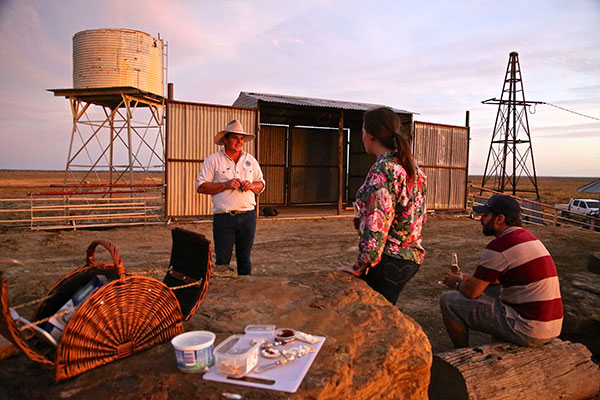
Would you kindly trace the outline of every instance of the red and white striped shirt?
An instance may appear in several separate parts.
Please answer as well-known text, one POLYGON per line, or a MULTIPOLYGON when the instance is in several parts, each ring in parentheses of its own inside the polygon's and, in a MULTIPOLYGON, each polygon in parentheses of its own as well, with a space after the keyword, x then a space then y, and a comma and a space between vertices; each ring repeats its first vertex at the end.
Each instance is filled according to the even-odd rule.
POLYGON ((530 337, 541 339, 547 339, 556 337, 560 334, 563 318, 563 307, 560 293, 559 282, 555 265, 551 256, 542 243, 530 232, 520 227, 510 227, 499 237, 489 243, 482 253, 479 264, 473 276, 479 279, 491 282, 499 281, 502 285, 500 299, 506 307, 508 318, 516 319, 515 330, 530 337))

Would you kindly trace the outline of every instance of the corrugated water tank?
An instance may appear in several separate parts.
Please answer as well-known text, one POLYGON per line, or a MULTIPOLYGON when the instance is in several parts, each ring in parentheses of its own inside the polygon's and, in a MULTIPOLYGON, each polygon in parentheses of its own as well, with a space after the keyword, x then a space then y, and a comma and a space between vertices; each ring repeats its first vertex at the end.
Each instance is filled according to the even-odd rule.
POLYGON ((163 96, 164 92, 164 59, 163 50, 164 44, 162 40, 154 38, 148 34, 140 31, 125 29, 99 29, 77 32, 73 38, 73 82, 74 88, 92 88, 129 86, 163 96))

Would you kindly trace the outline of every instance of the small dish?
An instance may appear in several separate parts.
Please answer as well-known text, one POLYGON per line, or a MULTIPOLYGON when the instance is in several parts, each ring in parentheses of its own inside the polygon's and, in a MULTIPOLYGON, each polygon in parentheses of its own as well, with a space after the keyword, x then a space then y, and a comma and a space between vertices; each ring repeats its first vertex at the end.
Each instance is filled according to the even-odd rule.
POLYGON ((295 330, 287 328, 283 328, 281 329, 277 329, 274 333, 275 340, 281 343, 281 344, 285 344, 293 342, 296 338, 296 334, 295 330))

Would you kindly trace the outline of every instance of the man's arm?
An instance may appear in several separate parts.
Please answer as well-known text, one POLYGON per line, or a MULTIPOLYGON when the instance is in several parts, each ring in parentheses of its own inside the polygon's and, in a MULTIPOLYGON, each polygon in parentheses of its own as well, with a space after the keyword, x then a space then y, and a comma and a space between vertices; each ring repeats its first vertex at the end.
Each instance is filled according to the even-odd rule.
POLYGON ((264 183, 261 181, 256 181, 252 182, 248 181, 242 181, 241 183, 241 187, 243 191, 251 190, 253 193, 258 194, 262 191, 264 187, 264 183))
POLYGON ((468 298, 476 298, 480 296, 484 291, 490 283, 490 282, 479 279, 472 276, 466 281, 461 282, 457 289, 468 298))
POLYGON ((469 298, 476 298, 480 296, 484 291, 490 283, 490 282, 482 280, 471 275, 464 274, 463 276, 450 273, 443 281, 447 286, 453 289, 458 290, 464 295, 469 298))
POLYGON ((200 194, 207 194, 211 195, 219 193, 225 190, 231 189, 235 190, 241 188, 241 183, 238 179, 234 179, 226 182, 205 182, 198 186, 197 191, 200 194))
POLYGON ((241 182, 241 187, 243 191, 251 190, 255 194, 260 194, 264 190, 265 184, 262 171, 258 162, 253 156, 249 155, 249 157, 253 164, 253 172, 252 181, 246 180, 241 182))

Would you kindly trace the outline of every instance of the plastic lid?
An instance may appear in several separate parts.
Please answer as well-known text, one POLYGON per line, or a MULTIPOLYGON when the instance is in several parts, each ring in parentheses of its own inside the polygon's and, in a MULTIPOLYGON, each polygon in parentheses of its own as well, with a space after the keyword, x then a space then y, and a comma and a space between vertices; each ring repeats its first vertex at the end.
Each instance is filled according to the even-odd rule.
POLYGON ((171 340, 171 344, 178 350, 200 350, 213 345, 216 335, 209 331, 191 331, 179 335, 175 337, 171 340))

